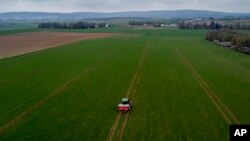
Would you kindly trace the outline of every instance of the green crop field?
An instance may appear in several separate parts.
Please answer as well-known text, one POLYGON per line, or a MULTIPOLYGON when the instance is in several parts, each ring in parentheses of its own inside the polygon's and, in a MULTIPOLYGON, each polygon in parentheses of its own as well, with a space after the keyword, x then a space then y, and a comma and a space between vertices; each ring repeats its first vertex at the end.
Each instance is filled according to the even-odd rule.
MULTIPOLYGON (((110 31, 126 34, 114 37, 81 41, 33 53, 0 60, 0 141, 6 141, 71 140, 109 140, 123 140, 127 141, 148 140, 161 140, 178 141, 182 140, 205 141, 229 141, 229 124, 250 124, 250 56, 228 49, 219 47, 214 44, 204 40, 205 30, 150 29, 139 30, 122 28, 118 30, 114 28, 110 31), (132 110, 128 113, 123 114, 118 112, 117 105, 122 97, 127 97, 131 98, 133 106, 132 110)), ((108 29, 102 30, 98 29, 89 32, 108 32, 108 29)), ((84 30, 66 30, 77 32, 84 32, 84 30)))

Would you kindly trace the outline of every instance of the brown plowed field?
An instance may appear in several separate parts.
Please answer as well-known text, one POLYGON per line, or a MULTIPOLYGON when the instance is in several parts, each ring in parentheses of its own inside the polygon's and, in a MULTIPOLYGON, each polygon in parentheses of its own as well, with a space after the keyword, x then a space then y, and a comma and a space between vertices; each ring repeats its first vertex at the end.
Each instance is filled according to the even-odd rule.
POLYGON ((87 39, 100 38, 108 37, 116 35, 116 33, 80 33, 60 32, 32 32, 30 33, 21 33, 12 35, 2 36, 0 38, 0 58, 7 57, 15 56, 24 54, 41 50, 54 47, 65 44, 87 39))

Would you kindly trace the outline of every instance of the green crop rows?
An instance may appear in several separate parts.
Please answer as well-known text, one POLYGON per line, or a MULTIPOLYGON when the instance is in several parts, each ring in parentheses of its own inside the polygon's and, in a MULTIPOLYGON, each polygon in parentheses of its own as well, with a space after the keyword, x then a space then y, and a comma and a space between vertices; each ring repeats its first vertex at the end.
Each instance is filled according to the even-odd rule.
POLYGON ((127 30, 122 29, 117 32, 134 33, 142 36, 121 36, 102 39, 95 39, 83 41, 20 56, 0 60, 0 140, 6 141, 35 140, 124 140, 163 140, 178 141, 183 140, 206 141, 210 140, 217 141, 228 141, 229 124, 233 123, 250 124, 250 118, 250 60, 249 56, 228 49, 222 48, 204 40, 204 30, 127 30), (129 93, 133 103, 133 107, 130 113, 120 115, 116 108, 120 99, 129 93), (112 129, 118 116, 119 119, 112 133, 112 129))

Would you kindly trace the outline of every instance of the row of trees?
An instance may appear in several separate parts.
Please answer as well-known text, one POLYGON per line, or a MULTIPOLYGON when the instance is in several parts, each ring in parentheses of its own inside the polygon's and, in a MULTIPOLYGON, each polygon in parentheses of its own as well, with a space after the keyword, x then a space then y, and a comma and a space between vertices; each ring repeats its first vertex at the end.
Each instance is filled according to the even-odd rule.
POLYGON ((107 24, 105 23, 101 23, 95 24, 97 23, 80 22, 73 22, 67 23, 51 22, 43 22, 38 24, 38 28, 50 28, 65 29, 85 29, 92 28, 101 27, 99 28, 107 27, 107 24))
POLYGON ((221 44, 222 46, 224 42, 230 43, 230 45, 229 47, 236 50, 241 51, 241 52, 250 54, 250 36, 246 34, 241 33, 234 31, 226 29, 223 29, 219 30, 214 30, 208 31, 205 38, 207 39, 205 40, 213 41, 221 44))
POLYGON ((199 22, 193 22, 195 23, 190 22, 184 23, 186 22, 182 21, 178 23, 178 27, 181 29, 226 29, 241 30, 245 30, 250 29, 250 25, 238 23, 232 24, 234 25, 230 24, 220 24, 213 21, 212 21, 208 24, 205 22, 197 23, 199 22))
POLYGON ((181 29, 220 29, 224 27, 220 24, 218 23, 216 23, 213 21, 212 20, 210 24, 208 24, 205 22, 197 23, 199 22, 186 22, 182 21, 178 23, 178 27, 181 29))
POLYGON ((136 21, 129 21, 129 25, 136 25, 141 26, 149 23, 146 22, 136 21))
POLYGON ((129 24, 130 25, 142 26, 146 25, 150 25, 155 27, 159 27, 163 24, 166 24, 162 22, 150 21, 144 21, 146 22, 140 21, 130 21, 129 24))

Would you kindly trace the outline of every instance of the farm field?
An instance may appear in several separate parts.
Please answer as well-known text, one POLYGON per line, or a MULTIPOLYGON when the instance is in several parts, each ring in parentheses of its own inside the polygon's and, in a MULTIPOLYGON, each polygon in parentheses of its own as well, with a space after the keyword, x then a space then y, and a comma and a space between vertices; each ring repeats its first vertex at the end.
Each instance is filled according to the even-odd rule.
POLYGON ((62 32, 47 32, 43 31, 45 32, 33 32, 14 34, 15 35, 1 36, 0 39, 0 45, 1 43, 0 50, 0 58, 6 57, 10 57, 24 54, 41 50, 61 45, 86 39, 99 38, 114 36, 116 34, 106 33, 90 33, 86 34, 82 33, 74 33, 66 32, 68 33, 62 32))
POLYGON ((6 141, 35 140, 120 140, 166 140, 177 141, 181 140, 218 141, 229 141, 229 124, 250 124, 250 94, 250 59, 248 55, 242 54, 229 49, 219 47, 214 44, 204 40, 204 30, 161 30, 155 29, 132 30, 116 29, 120 32, 141 35, 139 36, 120 36, 80 41, 41 51, 28 54, 0 60, 0 140, 6 141), (119 113, 116 107, 122 97, 127 97, 132 99, 133 108, 129 113, 123 114, 119 113))

